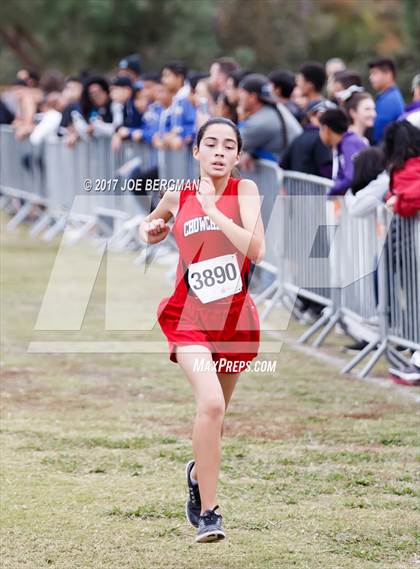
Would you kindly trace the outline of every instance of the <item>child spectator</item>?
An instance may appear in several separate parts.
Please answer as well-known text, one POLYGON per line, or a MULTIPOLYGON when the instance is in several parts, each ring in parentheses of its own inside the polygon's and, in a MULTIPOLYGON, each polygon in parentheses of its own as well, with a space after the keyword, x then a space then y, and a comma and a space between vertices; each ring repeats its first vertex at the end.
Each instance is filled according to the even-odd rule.
POLYGON ((390 180, 389 175, 385 168, 385 156, 382 150, 377 147, 372 147, 364 149, 354 158, 354 173, 350 190, 346 193, 345 198, 346 207, 351 215, 358 217, 364 217, 376 211, 377 207, 385 202, 385 197, 389 189, 389 184, 390 180))
POLYGON ((320 116, 320 137, 324 144, 333 149, 333 172, 332 177, 334 181, 334 185, 330 190, 328 196, 344 195, 351 184, 354 172, 353 159, 360 151, 368 146, 366 142, 357 134, 348 130, 350 121, 348 117, 344 111, 340 109, 332 109, 327 111, 320 116))

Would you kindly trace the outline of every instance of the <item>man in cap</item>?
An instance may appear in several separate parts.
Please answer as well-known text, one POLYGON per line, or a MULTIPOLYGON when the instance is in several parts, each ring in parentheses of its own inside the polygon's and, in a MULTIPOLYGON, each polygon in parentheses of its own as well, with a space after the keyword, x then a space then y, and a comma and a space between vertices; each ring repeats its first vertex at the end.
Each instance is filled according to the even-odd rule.
POLYGON ((268 77, 260 74, 253 73, 246 76, 239 84, 239 108, 242 114, 247 117, 238 125, 243 139, 243 152, 240 165, 243 169, 252 168, 252 159, 259 158, 271 160, 277 163, 292 139, 301 133, 301 129, 297 122, 287 109, 279 109, 275 98, 272 92, 272 86, 268 77), (297 125, 290 137, 292 127, 297 125))
POLYGON ((129 78, 134 88, 142 88, 141 74, 141 70, 140 57, 136 54, 132 54, 120 60, 118 67, 118 76, 125 76, 129 78))

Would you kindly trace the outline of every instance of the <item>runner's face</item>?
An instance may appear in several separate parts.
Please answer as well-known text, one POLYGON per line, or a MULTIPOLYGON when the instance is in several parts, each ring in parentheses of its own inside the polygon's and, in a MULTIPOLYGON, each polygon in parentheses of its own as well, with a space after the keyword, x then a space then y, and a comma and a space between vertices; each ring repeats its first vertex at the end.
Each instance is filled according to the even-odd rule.
POLYGON ((213 178, 220 178, 230 174, 233 168, 238 162, 239 158, 238 145, 236 134, 231 126, 223 124, 213 124, 207 128, 198 148, 194 146, 194 156, 200 163, 202 174, 206 174, 213 178))

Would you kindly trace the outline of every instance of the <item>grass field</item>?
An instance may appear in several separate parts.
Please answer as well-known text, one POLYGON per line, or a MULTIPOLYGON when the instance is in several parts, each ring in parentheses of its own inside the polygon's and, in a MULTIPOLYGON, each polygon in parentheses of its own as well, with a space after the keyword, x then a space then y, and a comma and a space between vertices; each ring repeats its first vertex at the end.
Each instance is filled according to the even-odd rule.
MULTIPOLYGON (((25 227, 3 236, 2 255, 2 391, 1 458, 2 568, 9 569, 54 567, 62 569, 283 569, 408 569, 420 566, 418 489, 419 427, 416 403, 399 390, 340 376, 333 365, 302 355, 287 343, 302 328, 292 323, 274 374, 243 374, 226 416, 219 498, 228 538, 219 544, 195 545, 194 530, 184 520, 185 485, 184 466, 191 457, 191 433, 194 408, 191 390, 177 366, 169 362, 167 354, 30 354, 27 350, 31 340, 137 340, 139 333, 104 331, 105 267, 100 270, 81 332, 42 332, 33 330, 58 246, 29 238, 25 227)), ((167 288, 161 266, 150 277, 150 289, 137 292, 157 302, 167 288)), ((132 254, 120 255, 120 275, 132 261, 132 254)), ((340 338, 327 341, 326 352, 337 353, 340 338)), ((149 335, 162 338, 158 327, 149 335)))

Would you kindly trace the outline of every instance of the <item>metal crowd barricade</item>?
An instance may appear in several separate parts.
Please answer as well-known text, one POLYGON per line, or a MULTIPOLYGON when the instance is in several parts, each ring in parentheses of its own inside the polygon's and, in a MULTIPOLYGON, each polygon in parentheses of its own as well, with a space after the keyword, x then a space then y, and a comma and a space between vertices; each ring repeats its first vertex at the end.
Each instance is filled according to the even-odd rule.
POLYGON ((269 298, 268 303, 261 316, 262 321, 269 315, 279 300, 283 300, 284 294, 283 284, 284 280, 284 240, 278 236, 278 227, 284 227, 284 205, 280 194, 283 182, 283 172, 274 161, 261 159, 254 161, 253 170, 241 171, 241 177, 253 180, 257 185, 261 198, 261 216, 265 232, 266 255, 258 267, 272 275, 271 280, 260 294, 256 295, 255 301, 258 304, 269 298))
MULTIPOLYGON (((266 236, 266 256, 261 266, 275 276, 274 280, 256 300, 270 299, 261 318, 266 317, 280 299, 288 308, 297 296, 324 306, 321 317, 299 338, 303 342, 320 331, 314 345, 319 346, 338 322, 350 335, 368 341, 367 346, 341 370, 346 374, 368 356, 371 357, 358 375, 365 377, 383 354, 395 365, 403 365, 407 362, 395 346, 401 346, 420 351, 420 214, 410 219, 392 215, 381 206, 376 215, 361 219, 350 216, 342 199, 326 199, 326 193, 332 182, 326 179, 295 172, 283 172, 273 161, 257 160, 253 171, 242 172, 243 177, 253 179, 257 184, 263 200, 261 212, 266 236)), ((138 240, 138 225, 148 211, 143 199, 132 192, 123 192, 119 184, 113 191, 85 192, 84 180, 111 180, 118 178, 121 167, 134 157, 139 157, 143 172, 158 164, 160 178, 171 180, 186 180, 198 177, 198 166, 189 148, 177 151, 155 151, 146 144, 124 143, 119 152, 112 152, 110 138, 80 141, 72 148, 66 146, 62 139, 52 137, 41 147, 33 147, 28 140, 16 141, 12 127, 0 125, 0 149, 1 155, 0 186, 2 205, 8 208, 13 198, 21 205, 8 224, 9 229, 15 227, 37 206, 41 215, 30 230, 33 235, 47 229, 43 237, 49 239, 70 227, 77 239, 96 228, 96 234, 107 231, 104 221, 108 216, 115 220, 108 235, 110 245, 114 242, 121 248, 142 247, 138 240)), ((153 247, 153 254, 173 256, 174 246, 169 242, 159 250, 153 247)), ((147 262, 150 251, 143 246, 140 262, 147 262)))
POLYGON ((76 231, 79 238, 86 234, 95 224, 94 206, 99 203, 100 197, 93 192, 87 194, 84 184, 86 179, 105 174, 100 168, 108 162, 104 141, 80 141, 75 145, 69 148, 60 137, 50 137, 45 144, 44 154, 46 167, 46 195, 48 202, 48 208, 45 214, 33 228, 32 233, 36 234, 47 228, 42 238, 49 240, 65 230, 76 231))
MULTIPOLYGON (((420 214, 411 218, 393 217, 385 246, 387 273, 387 288, 383 290, 383 294, 387 294, 389 301, 389 307, 386 320, 387 341, 415 349, 420 349, 420 214)), ((383 215, 385 219, 389 214, 384 210, 383 215)))
POLYGON ((306 341, 323 326, 325 326, 315 342, 315 346, 319 347, 338 322, 349 335, 360 340, 374 343, 379 337, 378 323, 376 318, 378 301, 375 286, 376 268, 378 257, 378 241, 376 233, 376 218, 374 214, 362 219, 351 216, 347 210, 342 197, 329 199, 326 203, 327 218, 331 227, 335 227, 334 235, 331 237, 329 250, 330 268, 330 293, 332 302, 330 310, 326 311, 322 318, 302 336, 301 340, 306 341))
POLYGON ((13 128, 8 125, 0 125, 0 152, 1 158, 0 183, 2 207, 8 207, 12 199, 15 198, 14 206, 15 210, 7 225, 7 229, 14 229, 36 208, 43 207, 46 202, 44 194, 44 175, 45 167, 43 163, 43 146, 33 146, 28 139, 16 140, 13 128))
POLYGON ((370 359, 359 373, 360 377, 365 377, 383 354, 390 362, 399 367, 406 365, 407 361, 394 346, 401 346, 414 350, 420 350, 420 213, 410 218, 405 218, 391 214, 382 206, 378 213, 378 220, 381 230, 379 236, 379 262, 378 273, 379 299, 378 312, 380 328, 380 338, 368 344, 342 371, 347 372, 351 370, 369 354, 372 348, 376 348, 370 359))
POLYGON ((104 208, 96 209, 96 214, 105 216, 112 213, 115 221, 113 233, 108 242, 109 246, 116 249, 122 249, 143 247, 138 238, 138 228, 141 221, 150 211, 151 203, 151 191, 142 196, 134 192, 132 188, 123 189, 127 172, 122 176, 122 169, 130 171, 133 167, 133 160, 142 172, 147 172, 157 166, 157 151, 145 142, 135 143, 127 140, 114 155, 114 168, 119 184, 114 193, 115 197, 114 212, 104 208), (117 211, 121 214, 118 220, 117 211))
POLYGON ((199 174, 198 162, 193 158, 190 146, 179 150, 174 150, 162 149, 158 150, 158 168, 160 180, 189 180, 197 178, 199 174))
MULTIPOLYGON (((147 145, 128 143, 124 144, 119 151, 114 153, 111 148, 110 138, 103 137, 84 141, 80 141, 73 147, 67 147, 61 139, 55 138, 47 142, 45 149, 45 158, 47 165, 46 190, 49 204, 48 215, 56 221, 44 235, 44 239, 50 239, 66 228, 66 235, 71 242, 75 242, 91 231, 96 226, 98 230, 106 235, 114 234, 119 230, 124 222, 134 215, 144 213, 139 199, 131 191, 121 192, 121 182, 117 175, 118 168, 136 155, 141 157, 141 161, 147 169, 151 160, 147 145), (88 192, 85 185, 86 180, 90 181, 91 187, 88 192)), ((34 232, 39 231, 48 221, 42 220, 34 232)))
MULTIPOLYGON (((285 201, 284 230, 285 252, 287 272, 284 286, 292 298, 298 297, 301 301, 307 301, 316 303, 327 308, 325 314, 308 332, 308 337, 322 325, 332 311, 330 263, 329 258, 330 241, 332 237, 325 207, 326 195, 333 182, 328 179, 297 172, 285 171, 284 176, 285 201)), ((299 307, 295 307, 295 312, 300 315, 299 307)), ((306 341, 307 337, 302 337, 302 341, 306 341)))

